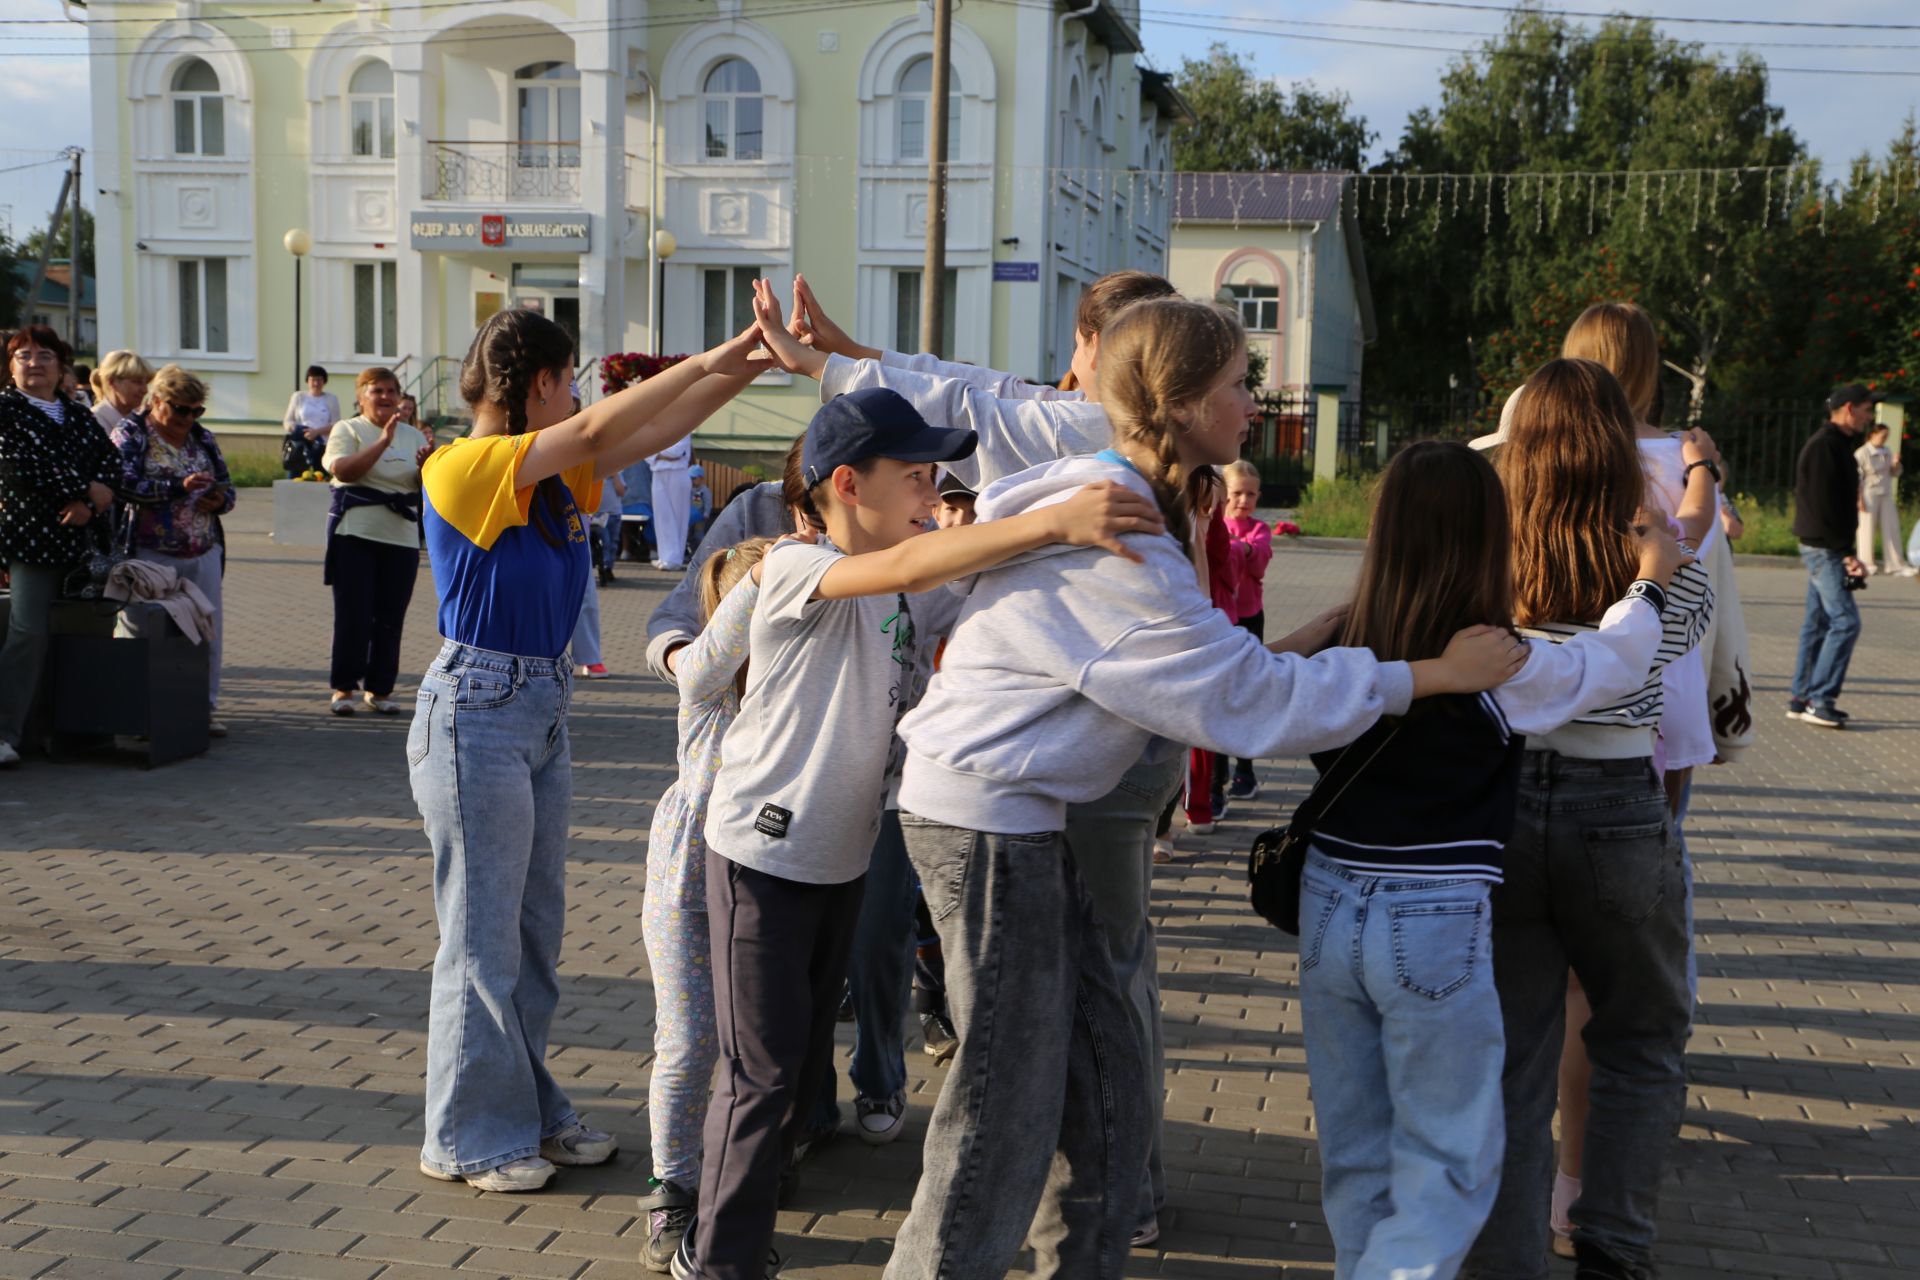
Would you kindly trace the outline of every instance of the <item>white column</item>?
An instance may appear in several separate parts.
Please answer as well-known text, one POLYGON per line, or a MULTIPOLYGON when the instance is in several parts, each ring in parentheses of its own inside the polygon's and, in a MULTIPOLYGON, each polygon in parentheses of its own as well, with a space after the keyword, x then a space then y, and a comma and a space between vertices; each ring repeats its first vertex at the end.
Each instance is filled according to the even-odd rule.
POLYGON ((396 138, 395 181, 399 346, 400 353, 413 355, 416 369, 425 367, 441 351, 438 335, 444 328, 439 322, 443 300, 436 281, 430 286, 424 255, 412 247, 411 221, 421 205, 427 159, 424 144, 432 130, 423 75, 424 45, 415 39, 395 39, 390 50, 395 77, 395 109, 399 127, 396 138))

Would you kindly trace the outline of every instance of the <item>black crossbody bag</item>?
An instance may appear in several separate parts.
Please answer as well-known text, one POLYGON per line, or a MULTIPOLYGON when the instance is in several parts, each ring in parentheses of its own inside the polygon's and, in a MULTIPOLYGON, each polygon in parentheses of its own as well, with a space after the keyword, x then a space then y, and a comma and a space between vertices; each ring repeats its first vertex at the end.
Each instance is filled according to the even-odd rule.
POLYGON ((1269 829, 1256 837, 1249 856, 1250 904, 1268 921, 1289 935, 1298 936, 1302 876, 1307 852, 1315 827, 1400 731, 1398 724, 1362 759, 1355 757, 1356 743, 1346 748, 1301 804, 1287 827, 1269 829))

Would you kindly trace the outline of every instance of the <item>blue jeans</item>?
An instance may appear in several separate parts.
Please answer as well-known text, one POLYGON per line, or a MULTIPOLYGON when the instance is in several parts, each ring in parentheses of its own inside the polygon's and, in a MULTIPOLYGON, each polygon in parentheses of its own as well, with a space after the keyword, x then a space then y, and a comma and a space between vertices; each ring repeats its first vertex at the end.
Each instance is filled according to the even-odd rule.
MULTIPOLYGON (((915 909, 917 882, 906 851, 897 810, 886 810, 874 845, 850 956, 848 986, 855 1019, 854 1047, 849 1075, 856 1097, 884 1100, 905 1088, 904 1019, 909 1001, 917 936, 915 909)), ((817 1132, 838 1128, 837 1075, 828 1065, 806 1129, 817 1132)))
POLYGON ((1300 953, 1302 1015, 1323 1170, 1323 1207, 1336 1249, 1337 1280, 1452 1280, 1496 1200, 1504 1148, 1504 1113, 1501 1084, 1505 1040, 1492 966, 1489 886, 1484 880, 1396 878, 1351 871, 1313 849, 1302 877, 1300 953))
POLYGON ((412 788, 433 851, 435 911, 441 935, 432 977, 427 1058, 425 1164, 446 1173, 471 1173, 537 1154, 541 1141, 573 1125, 577 1114, 543 1063, 558 997, 557 970, 565 919, 564 869, 571 794, 571 766, 566 723, 571 679, 564 661, 518 657, 448 642, 422 679, 407 747, 412 788))
POLYGON ((1809 704, 1824 711, 1834 709, 1862 626, 1856 602, 1844 585, 1846 552, 1802 545, 1799 553, 1809 573, 1809 590, 1790 697, 1795 704, 1809 704))

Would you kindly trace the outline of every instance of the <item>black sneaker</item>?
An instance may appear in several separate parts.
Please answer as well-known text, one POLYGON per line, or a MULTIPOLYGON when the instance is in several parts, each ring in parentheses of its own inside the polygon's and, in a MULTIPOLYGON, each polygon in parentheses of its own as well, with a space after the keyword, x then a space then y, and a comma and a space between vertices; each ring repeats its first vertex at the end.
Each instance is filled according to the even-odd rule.
MULTIPOLYGON (((674 1280, 699 1280, 700 1274, 692 1255, 693 1232, 690 1228, 683 1238, 680 1247, 672 1256, 670 1274, 674 1280)), ((780 1255, 770 1248, 765 1276, 770 1280, 778 1276, 783 1265, 780 1255)))
POLYGON ((649 1194, 640 1198, 638 1204, 648 1218, 647 1237, 641 1257, 642 1264, 651 1272, 668 1273, 673 1260, 688 1234, 695 1216, 696 1195, 669 1181, 649 1179, 649 1194))
POLYGON ((1803 716, 1808 708, 1808 703, 1790 699, 1786 708, 1786 719, 1797 720, 1803 716))
POLYGON ((1223 821, 1227 817, 1231 807, 1225 792, 1216 792, 1211 797, 1210 804, 1215 822, 1223 821))
POLYGON ((1235 775, 1227 793, 1230 799, 1241 800, 1250 800, 1258 797, 1260 790, 1259 782, 1251 773, 1235 775))
POLYGON ((1798 717, 1802 722, 1825 728, 1842 729, 1847 726, 1848 718, 1843 714, 1831 709, 1809 707, 1798 717))
POLYGON ((948 1062, 957 1051, 958 1043, 957 1035, 950 1020, 941 1012, 928 1012, 921 1015, 921 1023, 923 1034, 923 1051, 938 1064, 948 1062))

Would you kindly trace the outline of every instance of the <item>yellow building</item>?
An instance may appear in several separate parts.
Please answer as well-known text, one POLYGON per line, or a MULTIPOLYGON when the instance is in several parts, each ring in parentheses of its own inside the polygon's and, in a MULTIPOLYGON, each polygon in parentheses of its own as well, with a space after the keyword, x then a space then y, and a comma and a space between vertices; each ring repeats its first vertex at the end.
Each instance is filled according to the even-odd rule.
MULTIPOLYGON (((272 433, 306 363, 325 364, 339 382, 371 364, 395 365, 429 411, 458 409, 451 383, 478 320, 504 305, 535 305, 577 333, 584 362, 613 351, 695 351, 748 321, 747 282, 765 275, 783 290, 802 268, 834 314, 864 342, 912 347, 921 281, 932 13, 916 0, 853 0, 834 7, 779 0, 418 0, 414 3, 94 3, 90 6, 102 344, 185 364, 209 378, 222 430, 272 433), (284 244, 297 229, 312 245, 298 264, 284 244)), ((1083 282, 1122 265, 1165 268, 1171 126, 1181 106, 1166 77, 1138 67, 1137 0, 961 5, 953 26, 948 271, 950 355, 1046 378, 1066 367, 1074 304, 1083 282)), ((701 433, 702 448, 779 449, 809 418, 816 390, 771 373, 701 433)))
POLYGON ((1173 176, 1171 239, 1167 275, 1184 296, 1216 299, 1237 309, 1248 331, 1250 348, 1266 356, 1266 388, 1277 391, 1336 390, 1343 400, 1359 400, 1364 347, 1375 339, 1376 325, 1356 213, 1352 175, 1336 173, 1182 173, 1173 176))

